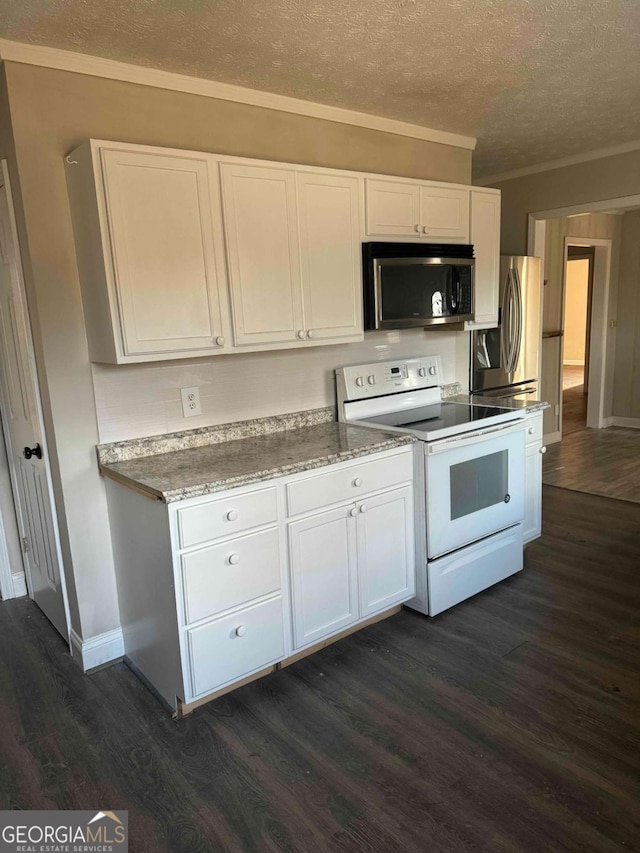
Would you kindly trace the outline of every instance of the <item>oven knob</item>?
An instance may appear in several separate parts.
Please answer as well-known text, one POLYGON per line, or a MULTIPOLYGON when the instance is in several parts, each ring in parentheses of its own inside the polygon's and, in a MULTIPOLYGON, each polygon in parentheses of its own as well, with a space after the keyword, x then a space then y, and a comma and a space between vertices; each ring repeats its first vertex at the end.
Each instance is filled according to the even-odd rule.
POLYGON ((420 367, 418 370, 418 374, 420 377, 424 377, 427 375, 427 371, 425 367, 420 367))
POLYGON ((437 374, 437 367, 434 365, 433 365, 429 367, 429 374, 433 376, 437 374))
POLYGON ((364 380, 362 376, 358 376, 355 381, 356 386, 361 387, 364 385, 364 380))
POLYGON ((376 379, 374 375, 373 374, 368 376, 367 381, 369 385, 375 385, 376 383, 376 379))

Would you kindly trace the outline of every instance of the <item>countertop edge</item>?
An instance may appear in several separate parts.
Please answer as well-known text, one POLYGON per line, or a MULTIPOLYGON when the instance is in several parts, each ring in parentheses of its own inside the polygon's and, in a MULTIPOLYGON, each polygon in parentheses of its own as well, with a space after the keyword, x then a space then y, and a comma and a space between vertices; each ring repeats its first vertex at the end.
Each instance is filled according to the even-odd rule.
POLYGON ((389 439, 388 434, 384 439, 366 447, 309 459, 288 465, 275 467, 233 477, 178 489, 162 491, 153 488, 111 469, 108 463, 100 463, 99 467, 101 475, 125 487, 135 490, 145 497, 168 504, 181 500, 202 496, 316 469, 403 446, 417 443, 419 439, 409 434, 400 434, 389 439))

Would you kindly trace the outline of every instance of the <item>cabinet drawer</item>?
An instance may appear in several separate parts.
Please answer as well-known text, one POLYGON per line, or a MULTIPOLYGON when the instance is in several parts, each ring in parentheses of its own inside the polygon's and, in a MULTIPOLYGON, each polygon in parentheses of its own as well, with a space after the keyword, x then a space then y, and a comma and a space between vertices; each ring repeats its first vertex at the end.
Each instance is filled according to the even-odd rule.
POLYGON ((364 461, 360 464, 342 468, 294 482, 287 485, 287 498, 289 515, 296 515, 339 502, 358 499, 362 495, 412 480, 413 471, 413 454, 410 447, 405 453, 392 457, 364 461))
POLYGON ((526 444, 530 444, 535 442, 539 442, 543 440, 543 422, 542 411, 526 418, 526 430, 525 434, 526 438, 526 444))
POLYGON ((185 621, 191 623, 265 595, 279 590, 281 585, 280 576, 279 545, 278 531, 276 527, 256 533, 247 535, 183 555, 181 559, 184 591, 185 621))
POLYGON ((220 618, 187 632, 188 649, 193 696, 199 696, 278 661, 284 656, 284 631, 282 598, 278 596, 267 601, 246 608, 231 615, 220 618))
POLYGON ((180 547, 185 548, 239 532, 255 527, 275 522, 277 518, 277 504, 275 487, 237 496, 214 500, 177 511, 180 547))

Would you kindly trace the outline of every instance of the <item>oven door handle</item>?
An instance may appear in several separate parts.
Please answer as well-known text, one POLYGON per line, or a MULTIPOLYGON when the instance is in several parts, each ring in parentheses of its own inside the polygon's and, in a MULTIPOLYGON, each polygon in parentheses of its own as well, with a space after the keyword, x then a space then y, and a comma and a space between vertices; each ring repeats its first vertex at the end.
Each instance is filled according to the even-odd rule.
POLYGON ((434 441, 427 444, 427 455, 433 455, 464 447, 474 443, 478 443, 482 440, 489 440, 498 437, 506 437, 521 431, 523 436, 526 428, 525 419, 521 417, 513 422, 511 421, 503 425, 497 425, 493 427, 489 427, 460 435, 434 441))

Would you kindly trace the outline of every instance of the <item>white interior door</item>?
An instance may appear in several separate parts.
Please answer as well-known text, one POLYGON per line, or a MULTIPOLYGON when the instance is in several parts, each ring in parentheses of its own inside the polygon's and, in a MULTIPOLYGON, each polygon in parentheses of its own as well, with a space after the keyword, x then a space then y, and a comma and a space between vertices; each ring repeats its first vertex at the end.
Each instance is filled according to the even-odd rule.
POLYGON ((24 294, 21 264, 6 165, 3 160, 0 191, 0 340, 1 344, 0 395, 3 425, 16 506, 18 526, 24 549, 24 559, 29 594, 61 634, 68 639, 68 623, 58 538, 33 352, 24 294))

